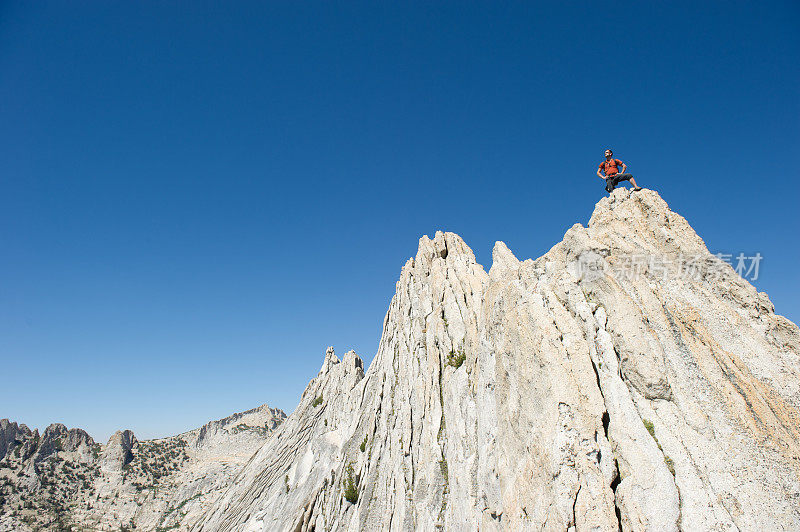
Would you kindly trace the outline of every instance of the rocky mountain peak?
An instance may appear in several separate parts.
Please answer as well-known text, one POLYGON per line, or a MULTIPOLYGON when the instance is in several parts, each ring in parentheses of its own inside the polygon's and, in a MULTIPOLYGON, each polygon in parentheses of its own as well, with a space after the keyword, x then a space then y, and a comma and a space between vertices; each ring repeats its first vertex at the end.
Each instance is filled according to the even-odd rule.
POLYGON ((667 204, 657 192, 649 190, 635 192, 625 189, 618 189, 598 202, 589 221, 588 230, 596 240, 613 246, 617 249, 628 251, 658 251, 671 253, 708 253, 704 243, 682 216, 670 210, 667 204))
POLYGON ((421 238, 416 256, 403 267, 386 318, 376 357, 365 373, 344 371, 329 349, 318 377, 310 382, 299 406, 242 472, 238 480, 195 526, 196 530, 317 530, 438 529, 522 530, 527 529, 627 530, 788 529, 800 526, 796 438, 800 372, 797 326, 773 313, 767 298, 709 253, 699 235, 654 192, 618 190, 598 203, 587 227, 576 223, 550 251, 536 260, 519 261, 502 241, 495 245, 488 275, 460 236, 443 232, 421 238), (682 276, 655 266, 692 254, 696 276, 682 276), (635 255, 646 257, 633 276, 624 269, 635 255))
POLYGON ((319 375, 323 375, 328 373, 332 367, 340 362, 336 355, 333 347, 329 346, 326 350, 325 357, 324 356, 322 367, 320 368, 319 375))
POLYGON ((101 467, 104 472, 120 472, 124 466, 131 462, 133 458, 133 448, 138 442, 134 434, 131 430, 117 430, 110 438, 103 451, 101 461, 101 467))
POLYGON ((417 253, 415 257, 415 263, 423 267, 431 264, 437 259, 462 260, 468 263, 476 263, 474 254, 461 237, 454 233, 448 232, 437 231, 431 240, 426 234, 420 238, 417 253))
POLYGON ((512 275, 519 270, 520 262, 503 241, 497 241, 493 247, 492 256, 492 265, 489 272, 490 277, 494 280, 503 277, 512 275))
POLYGON ((32 433, 26 425, 13 422, 11 422, 7 419, 0 419, 0 460, 2 460, 6 455, 10 448, 12 448, 23 440, 31 437, 32 433))

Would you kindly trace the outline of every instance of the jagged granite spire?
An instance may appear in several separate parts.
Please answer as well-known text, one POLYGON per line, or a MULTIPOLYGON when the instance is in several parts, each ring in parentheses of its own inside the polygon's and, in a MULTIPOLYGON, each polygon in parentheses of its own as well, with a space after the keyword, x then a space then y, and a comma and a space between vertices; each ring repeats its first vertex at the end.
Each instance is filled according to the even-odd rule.
POLYGON ((654 192, 618 190, 598 203, 587 227, 576 225, 542 258, 520 262, 502 242, 497 242, 488 275, 458 235, 438 232, 433 239, 421 237, 417 254, 402 267, 377 353, 366 374, 354 352, 340 362, 329 349, 319 375, 308 386, 297 409, 249 463, 228 490, 194 526, 194 530, 620 530, 799 529, 800 334, 795 324, 774 313, 770 300, 713 255, 688 224, 654 192), (664 266, 692 257, 693 276, 667 271, 664 266), (634 275, 611 275, 637 257, 634 275))

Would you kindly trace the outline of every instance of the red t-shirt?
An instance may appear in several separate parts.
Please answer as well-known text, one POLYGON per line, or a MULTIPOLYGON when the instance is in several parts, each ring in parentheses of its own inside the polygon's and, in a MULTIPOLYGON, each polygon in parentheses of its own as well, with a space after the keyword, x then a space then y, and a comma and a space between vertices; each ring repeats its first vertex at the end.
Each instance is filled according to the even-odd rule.
POLYGON ((624 164, 619 159, 615 159, 611 159, 600 163, 599 168, 602 169, 607 177, 613 176, 619 172, 618 167, 624 164))

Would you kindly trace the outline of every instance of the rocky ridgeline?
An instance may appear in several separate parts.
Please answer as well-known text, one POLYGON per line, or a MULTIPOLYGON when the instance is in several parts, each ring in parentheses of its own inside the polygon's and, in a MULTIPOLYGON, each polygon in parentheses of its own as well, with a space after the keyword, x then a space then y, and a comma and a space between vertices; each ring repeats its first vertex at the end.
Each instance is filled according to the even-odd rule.
POLYGON ((41 436, 24 425, 0 419, 0 530, 118 530, 122 529, 163 530, 178 528, 185 519, 193 519, 225 488, 246 462, 286 417, 282 411, 263 406, 209 423, 198 429, 174 437, 139 442, 130 430, 116 432, 105 446, 95 443, 87 433, 79 429, 68 429, 60 424, 50 425, 41 436))
POLYGON ((77 522, 92 530, 118 530, 121 525, 147 530, 265 531, 358 530, 542 530, 595 531, 800 530, 800 332, 795 324, 775 313, 771 301, 708 250, 683 217, 671 211, 656 192, 618 190, 598 203, 587 227, 577 224, 566 232, 564 239, 539 259, 519 261, 501 241, 494 246, 492 266, 487 273, 457 234, 442 233, 420 239, 418 252, 401 270, 375 358, 367 371, 354 351, 338 358, 329 347, 319 373, 308 385, 295 411, 282 423, 264 427, 242 414, 163 441, 137 442, 131 433, 119 433, 101 450, 83 433, 49 428, 41 440, 59 438, 63 449, 42 457, 38 434, 9 422, 0 425, 0 448, 5 454, 0 471, 5 480, 2 526, 33 519, 36 511, 21 503, 21 491, 54 523, 77 522), (43 471, 49 462, 62 480, 51 497, 43 471), (663 268, 692 256, 692 276, 663 268), (618 275, 635 257, 650 257, 631 274, 618 275), (245 433, 248 445, 236 443, 245 433))
POLYGON ((558 244, 538 260, 519 261, 501 241, 495 244, 492 267, 487 273, 464 242, 452 232, 421 238, 417 254, 404 265, 384 325, 377 353, 367 372, 354 352, 339 360, 330 349, 317 377, 310 382, 296 410, 257 453, 227 490, 193 526, 191 530, 578 530, 608 531, 627 530, 800 530, 800 415, 800 334, 796 325, 775 313, 769 299, 708 251, 693 229, 654 192, 618 190, 598 203, 587 228, 576 223, 558 244), (693 256, 694 276, 667 275, 654 266, 693 256), (631 276, 611 274, 636 254, 660 259, 631 276))
POLYGON ((95 494, 95 481, 99 474, 99 454, 101 449, 86 432, 80 429, 67 429, 63 424, 53 424, 47 427, 41 436, 37 430, 32 431, 25 425, 2 419, 0 423, 0 530, 26 530, 29 526, 39 528, 66 529, 70 522, 70 507, 76 500, 92 498, 95 494))

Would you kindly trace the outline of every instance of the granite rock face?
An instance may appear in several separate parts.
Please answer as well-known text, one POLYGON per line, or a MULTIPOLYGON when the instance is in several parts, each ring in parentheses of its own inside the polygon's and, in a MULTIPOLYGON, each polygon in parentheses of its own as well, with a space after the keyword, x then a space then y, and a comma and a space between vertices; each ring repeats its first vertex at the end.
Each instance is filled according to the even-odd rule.
POLYGON ((138 443, 132 430, 116 431, 111 437, 103 450, 101 458, 101 469, 106 473, 121 473, 123 468, 129 464, 133 459, 133 449, 138 443))
POLYGON ((11 422, 7 419, 0 419, 0 461, 5 457, 9 449, 13 449, 17 445, 23 440, 31 437, 33 434, 29 428, 25 425, 11 422))
POLYGON ((495 244, 492 267, 487 273, 464 242, 452 232, 421 238, 417 254, 404 265, 386 318, 377 354, 365 374, 361 360, 351 351, 340 361, 329 348, 320 372, 308 386, 297 409, 254 456, 223 495, 192 526, 192 530, 627 530, 800 530, 800 334, 796 325, 774 313, 771 301, 710 252, 692 228, 654 192, 618 190, 598 203, 587 227, 575 224, 548 253, 536 260, 519 261, 501 241, 495 244))

